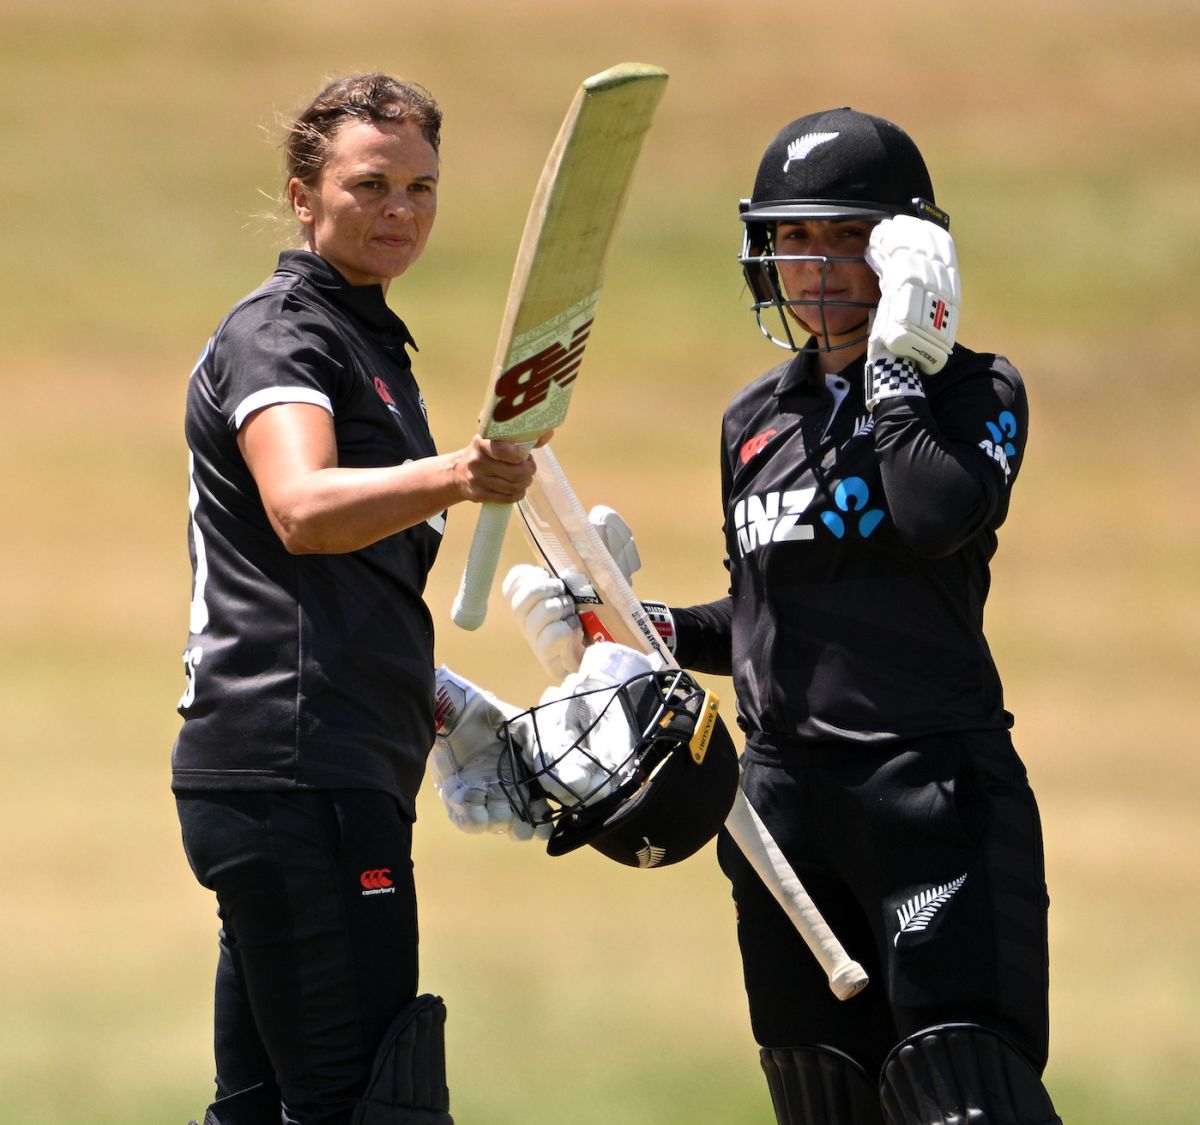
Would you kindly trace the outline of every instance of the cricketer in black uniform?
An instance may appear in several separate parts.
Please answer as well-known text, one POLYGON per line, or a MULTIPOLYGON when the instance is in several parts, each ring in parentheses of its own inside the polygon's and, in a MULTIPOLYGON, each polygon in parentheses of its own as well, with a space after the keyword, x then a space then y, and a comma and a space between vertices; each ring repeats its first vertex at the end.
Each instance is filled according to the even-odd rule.
POLYGON ((272 790, 367 787, 390 793, 411 817, 433 734, 433 625, 422 595, 442 539, 443 516, 344 555, 290 555, 269 522, 252 476, 238 449, 236 431, 251 412, 276 403, 305 402, 322 406, 333 415, 340 466, 387 466, 436 453, 407 349, 415 342, 376 286, 351 286, 317 254, 286 250, 273 277, 233 309, 211 340, 189 381, 185 424, 192 474, 190 549, 196 576, 186 663, 189 684, 180 711, 185 721, 173 755, 176 790, 272 790))
MULTIPOLYGON (((1022 378, 1005 358, 955 345, 941 368, 920 378, 911 362, 890 383, 871 362, 865 327, 841 368, 814 327, 812 338, 734 397, 722 421, 721 480, 730 595, 711 604, 675 609, 676 655, 683 667, 732 676, 745 744, 742 788, 835 933, 871 977, 865 992, 839 1002, 786 915, 724 832, 717 853, 732 885, 752 1025, 780 1125, 877 1125, 925 1125, 968 1117, 1043 1125, 1059 1121, 1039 1081, 1048 1053, 1047 905, 1039 813, 1009 735, 1013 721, 982 629, 990 566, 1025 452, 1029 415, 1022 378)), ((753 198, 745 204, 747 277, 760 302, 815 324, 822 298, 789 299, 778 279, 798 259, 774 241, 778 224, 836 225, 936 213, 924 164, 911 141, 892 124, 845 108, 803 118, 782 131, 765 154, 753 198)))
POLYGON ((292 1105, 323 1121, 320 1099, 362 1087, 361 1067, 417 985, 417 921, 410 851, 415 798, 433 739, 433 628, 421 595, 440 543, 444 517, 436 517, 350 553, 290 554, 270 524, 235 434, 252 411, 279 403, 314 403, 332 414, 339 466, 386 466, 436 452, 408 354, 414 339, 375 285, 353 286, 314 252, 286 251, 272 277, 231 311, 211 339, 189 381, 185 425, 191 468, 189 543, 194 575, 181 728, 173 755, 173 780, 188 857, 200 882, 217 893, 222 926, 216 1001, 217 1097, 205 1121, 279 1120, 282 1085, 287 1084, 292 1105), (318 1036, 349 1060, 343 1071, 312 1073, 303 1035, 318 1036))
MULTIPOLYGON (((746 731, 745 787, 842 941, 867 968, 876 986, 846 1005, 837 1002, 786 920, 733 847, 722 847, 722 863, 735 869, 755 1030, 764 1046, 806 1041, 814 1024, 828 1043, 832 1021, 848 1025, 842 1048, 856 1058, 867 1040, 876 1064, 902 1033, 882 1012, 875 1027, 867 1010, 896 981, 921 1027, 944 985, 957 997, 967 977, 979 977, 977 1001, 988 1015, 1007 1013, 1008 1030, 1043 1065, 1046 1051, 1044 942, 1040 872, 1022 889, 1020 872, 990 871, 993 860, 974 852, 980 826, 961 823, 982 788, 1024 778, 1007 734, 1012 722, 981 626, 992 557, 1028 432, 1026 398, 1019 374, 1005 359, 958 348, 923 398, 895 398, 865 411, 862 363, 819 382, 809 371, 809 352, 775 368, 738 394, 723 419, 722 485, 731 596, 713 605, 676 610, 677 656, 685 666, 734 676, 740 726, 746 731), (981 929, 999 880, 1014 880, 1002 893, 1030 895, 1029 946, 993 960, 981 929), (862 813, 885 804, 901 835, 847 839, 845 809, 821 782, 852 777, 862 813), (904 929, 899 912, 927 890, 949 897, 924 930, 904 929), (871 878, 871 897, 837 908, 842 888, 820 893, 831 872, 871 878), (902 829, 908 814, 937 827, 938 849, 915 848, 902 829), (779 933, 758 935, 745 895, 758 897, 779 933), (869 964, 864 955, 869 948, 887 950, 891 965, 869 964), (954 922, 964 944, 932 940, 954 922), (795 957, 774 956, 792 946, 795 957)), ((1012 824, 991 829, 1023 836, 1034 828, 1037 811, 1017 800, 1012 824)))

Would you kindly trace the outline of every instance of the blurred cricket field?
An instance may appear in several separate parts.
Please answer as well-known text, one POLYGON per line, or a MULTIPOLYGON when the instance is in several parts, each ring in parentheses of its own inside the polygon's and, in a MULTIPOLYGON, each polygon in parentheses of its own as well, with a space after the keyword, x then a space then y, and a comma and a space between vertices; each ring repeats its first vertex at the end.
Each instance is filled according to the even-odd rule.
MULTIPOLYGON (((1032 410, 1030 448, 993 570, 988 628, 1045 825, 1051 899, 1052 1047, 1047 1082, 1067 1125, 1184 1125, 1200 1118, 1200 743, 1193 706, 1200 674, 1200 205, 1200 6, 1193 0, 1021 0, 922 7, 882 1, 737 5, 724 0, 524 0, 375 5, 6 0, 0 8, 0 194, 4 207, 0 364, 0 748, 0 1120, 7 1125, 179 1125, 201 1114, 211 1090, 210 1011, 216 916, 182 856, 168 780, 189 588, 183 398, 190 366, 226 308, 268 274, 291 226, 278 218, 280 124, 330 77, 375 68, 426 84, 445 109, 440 219, 424 258, 389 293, 421 345, 415 364, 441 448, 462 444, 474 428, 527 205, 560 120, 580 80, 621 60, 660 64, 672 74, 633 185, 570 417, 553 445, 585 503, 612 504, 632 523, 644 561, 637 589, 680 605, 724 591, 717 471, 719 417, 731 393, 782 355, 757 334, 737 265, 738 209, 767 140, 794 116, 844 103, 898 120, 922 146, 955 235, 964 279, 963 342, 1007 354, 1027 378, 1032 410)), ((773 1119, 745 1014, 730 899, 710 848, 679 868, 634 873, 587 853, 551 860, 538 849, 455 833, 427 786, 416 835, 424 988, 446 997, 452 1105, 460 1125, 764 1125, 773 1119)), ((440 624, 439 659, 516 703, 533 703, 545 682, 499 598, 479 633, 459 632, 448 619, 475 517, 454 509, 429 601, 440 624)), ((514 532, 503 566, 529 556, 514 532)), ((731 716, 729 683, 712 680, 731 716)))

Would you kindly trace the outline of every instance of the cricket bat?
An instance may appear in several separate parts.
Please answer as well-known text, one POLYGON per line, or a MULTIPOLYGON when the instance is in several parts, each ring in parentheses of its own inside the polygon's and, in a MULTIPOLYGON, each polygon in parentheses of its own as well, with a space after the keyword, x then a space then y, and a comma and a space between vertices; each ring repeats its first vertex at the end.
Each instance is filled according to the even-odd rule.
MULTIPOLYGON (((538 470, 530 488, 518 506, 528 537, 548 568, 562 580, 576 601, 578 612, 591 640, 611 640, 647 654, 662 667, 675 667, 676 662, 583 508, 549 445, 533 451, 538 470)), ((832 991, 842 1001, 855 995, 868 985, 868 975, 859 963, 848 956, 761 819, 739 788, 725 826, 764 884, 777 899, 826 974, 832 991)))
MULTIPOLYGON (((640 150, 668 78, 666 70, 646 64, 623 63, 586 79, 575 95, 546 162, 532 202, 515 265, 485 401, 479 417, 479 435, 530 445, 563 422, 600 296, 610 242, 626 198, 640 150)), ((486 618, 487 603, 511 513, 511 505, 482 505, 460 587, 452 609, 452 620, 463 629, 476 630, 486 618)))

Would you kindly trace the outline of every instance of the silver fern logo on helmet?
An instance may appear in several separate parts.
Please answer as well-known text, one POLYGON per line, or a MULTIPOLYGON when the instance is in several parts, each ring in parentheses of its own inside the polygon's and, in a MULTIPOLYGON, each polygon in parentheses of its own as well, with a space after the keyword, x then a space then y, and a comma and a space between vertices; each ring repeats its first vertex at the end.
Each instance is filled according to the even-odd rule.
POLYGON ((841 134, 838 132, 819 132, 807 134, 789 143, 787 150, 787 159, 782 169, 786 174, 792 162, 804 160, 816 148, 837 138, 841 134))

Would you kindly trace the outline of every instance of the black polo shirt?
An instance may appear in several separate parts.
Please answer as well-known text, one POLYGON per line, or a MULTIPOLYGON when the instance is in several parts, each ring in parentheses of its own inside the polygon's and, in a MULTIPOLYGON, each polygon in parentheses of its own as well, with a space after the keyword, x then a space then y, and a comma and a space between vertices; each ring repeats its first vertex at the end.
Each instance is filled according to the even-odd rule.
POLYGON ((679 656, 685 666, 734 675, 740 725, 778 742, 883 742, 955 730, 1008 728, 1012 723, 982 627, 990 563, 1022 458, 1029 418, 1022 378, 1006 359, 957 347, 943 372, 924 380, 928 397, 887 398, 869 415, 864 404, 862 360, 822 381, 806 351, 766 373, 735 396, 723 419, 722 486, 731 598, 677 611, 679 656))
POLYGON ((422 595, 440 544, 445 515, 346 554, 291 555, 272 528, 235 436, 249 413, 274 403, 316 403, 333 415, 339 466, 388 466, 436 453, 409 358, 412 336, 387 305, 380 286, 351 286, 324 260, 310 252, 283 252, 274 275, 230 312, 210 340, 189 381, 185 421, 190 467, 189 547, 194 571, 190 631, 184 658, 188 684, 178 709, 184 720, 173 754, 173 789, 378 788, 394 794, 411 813, 433 737, 433 625, 422 595))

